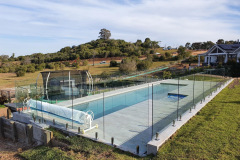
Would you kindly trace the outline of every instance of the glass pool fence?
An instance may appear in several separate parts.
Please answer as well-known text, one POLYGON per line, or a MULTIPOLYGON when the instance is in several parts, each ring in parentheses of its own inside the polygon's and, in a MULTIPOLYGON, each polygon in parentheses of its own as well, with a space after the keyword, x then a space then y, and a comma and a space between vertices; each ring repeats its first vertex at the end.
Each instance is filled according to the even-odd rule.
MULTIPOLYGON (((173 123, 173 121, 180 120, 184 113, 190 112, 195 109, 197 103, 201 103, 209 96, 231 78, 225 76, 224 70, 218 69, 211 69, 200 73, 176 77, 176 78, 161 80, 156 78, 155 81, 130 85, 126 87, 120 87, 116 89, 107 90, 102 93, 95 93, 90 96, 82 97, 75 97, 73 87, 68 88, 70 91, 69 99, 61 100, 46 98, 46 93, 42 84, 32 85, 23 85, 16 82, 16 106, 18 110, 30 115, 36 123, 45 123, 59 128, 66 129, 73 132, 81 134, 88 137, 101 139, 109 143, 113 143, 121 147, 127 148, 135 150, 136 146, 140 146, 140 153, 146 153, 146 144, 154 137, 156 133, 162 130, 173 123)), ((144 77, 137 77, 140 79, 146 78, 144 77)))

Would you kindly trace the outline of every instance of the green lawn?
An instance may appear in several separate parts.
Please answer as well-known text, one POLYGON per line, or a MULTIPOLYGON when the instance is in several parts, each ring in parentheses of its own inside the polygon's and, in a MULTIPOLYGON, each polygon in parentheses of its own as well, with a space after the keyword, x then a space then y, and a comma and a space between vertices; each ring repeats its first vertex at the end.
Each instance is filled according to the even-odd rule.
POLYGON ((209 103, 189 122, 179 130, 175 136, 160 148, 156 159, 227 159, 231 160, 236 159, 240 159, 240 93, 240 84, 233 89, 226 88, 217 96, 209 103))
POLYGON ((194 117, 185 125, 169 140, 159 149, 157 156, 153 157, 150 156, 143 158, 138 157, 126 152, 121 151, 118 149, 99 143, 94 142, 88 139, 81 137, 72 137, 68 138, 60 132, 53 130, 55 138, 69 145, 65 148, 47 147, 42 146, 22 152, 21 156, 27 159, 161 159, 215 159, 240 159, 240 89, 240 85, 239 85, 232 89, 226 88, 220 93, 210 102, 194 117))
POLYGON ((55 147, 48 147, 42 146, 28 150, 20 154, 21 157, 31 160, 42 159, 46 160, 50 160, 69 159, 96 159, 96 160, 100 159, 104 160, 105 159, 121 159, 123 160, 136 159, 140 157, 134 155, 127 152, 124 152, 116 148, 100 143, 95 142, 86 138, 82 137, 72 136, 74 137, 68 137, 62 133, 54 129, 50 128, 49 130, 53 131, 54 138, 61 142, 62 142, 69 145, 66 147, 61 148, 55 147))

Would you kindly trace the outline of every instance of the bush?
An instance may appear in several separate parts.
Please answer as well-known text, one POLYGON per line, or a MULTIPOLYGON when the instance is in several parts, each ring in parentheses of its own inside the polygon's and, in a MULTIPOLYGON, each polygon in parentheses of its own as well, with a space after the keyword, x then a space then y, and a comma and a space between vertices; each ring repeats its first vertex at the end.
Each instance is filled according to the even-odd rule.
POLYGON ((55 70, 59 70, 60 66, 57 62, 56 64, 55 62, 54 67, 55 70))
POLYGON ((161 55, 159 59, 160 61, 164 61, 166 59, 165 55, 161 55))
POLYGON ((83 66, 87 66, 88 65, 88 61, 86 60, 83 61, 83 66))
POLYGON ((62 62, 60 65, 61 70, 64 70, 65 66, 62 62))
POLYGON ((172 57, 171 53, 167 52, 165 52, 165 56, 167 59, 172 57))
POLYGON ((29 72, 34 73, 35 71, 35 67, 33 65, 29 65, 27 68, 27 72, 29 72))
POLYGON ((163 74, 163 79, 166 79, 171 78, 172 75, 170 71, 164 71, 163 74))
POLYGON ((121 61, 123 62, 121 63, 119 68, 120 72, 127 73, 132 73, 130 72, 136 71, 136 60, 129 58, 127 58, 121 61))
POLYGON ((9 68, 9 73, 15 73, 16 67, 14 66, 10 67, 9 68))
POLYGON ((141 71, 142 70, 146 70, 150 68, 152 64, 152 62, 147 60, 143 61, 142 61, 137 64, 137 70, 141 71))
POLYGON ((153 55, 153 59, 152 57, 153 62, 155 62, 159 61, 159 59, 158 55, 153 55))
POLYGON ((24 66, 21 66, 17 68, 15 72, 17 76, 17 77, 21 77, 24 76, 27 70, 28 69, 24 66))
POLYGON ((0 96, 0 105, 4 105, 4 103, 8 102, 8 100, 6 96, 2 96, 1 98, 0 96))
POLYGON ((117 67, 118 64, 117 61, 113 60, 111 61, 110 62, 110 67, 117 67))
POLYGON ((44 67, 46 66, 45 63, 42 63, 35 66, 35 68, 36 70, 41 71, 46 68, 44 67))
POLYGON ((106 79, 110 77, 110 74, 108 72, 104 71, 100 74, 100 76, 101 78, 106 79))
POLYGON ((67 61, 63 62, 63 64, 67 67, 71 66, 69 65, 71 64, 67 61))
POLYGON ((9 68, 7 67, 2 67, 2 73, 8 73, 9 72, 9 68))
POLYGON ((48 63, 46 66, 46 68, 50 69, 54 69, 54 67, 55 67, 53 63, 48 63))

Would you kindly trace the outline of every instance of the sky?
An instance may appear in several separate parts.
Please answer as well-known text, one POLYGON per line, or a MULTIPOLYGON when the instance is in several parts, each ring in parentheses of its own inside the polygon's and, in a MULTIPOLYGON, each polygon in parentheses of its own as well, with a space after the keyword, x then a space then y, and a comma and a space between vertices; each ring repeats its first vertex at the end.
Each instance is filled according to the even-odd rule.
POLYGON ((122 39, 129 42, 136 42, 137 38, 143 40, 148 37, 152 40, 160 41, 160 46, 170 46, 175 47, 181 45, 185 45, 186 42, 198 42, 210 40, 215 42, 219 39, 232 40, 240 39, 240 0, 199 0, 195 1, 191 0, 0 0, 0 55, 5 54, 10 55, 14 52, 16 56, 27 55, 34 53, 50 53, 59 51, 62 47, 77 45, 98 39, 100 29, 105 28, 111 31, 111 39, 122 39))

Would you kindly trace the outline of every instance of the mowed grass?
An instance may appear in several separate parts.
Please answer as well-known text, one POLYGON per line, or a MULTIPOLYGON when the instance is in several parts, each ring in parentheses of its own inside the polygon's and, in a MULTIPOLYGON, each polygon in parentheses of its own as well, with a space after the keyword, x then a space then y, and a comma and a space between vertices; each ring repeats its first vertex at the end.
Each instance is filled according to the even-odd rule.
POLYGON ((171 140, 170 140, 159 149, 156 159, 227 159, 231 160, 236 159, 240 159, 240 93, 240 85, 239 85, 232 89, 226 88, 220 93, 210 102, 193 118, 176 133, 171 140))
POLYGON ((157 62, 153 62, 152 66, 149 68, 151 69, 158 68, 156 67, 166 66, 170 64, 170 62, 176 62, 174 61, 161 61, 157 62))
POLYGON ((98 160, 103 159, 101 160, 110 159, 121 159, 123 160, 136 159, 140 157, 134 155, 127 152, 124 152, 116 148, 100 143, 98 143, 83 137, 76 137, 78 136, 69 137, 58 131, 54 129, 50 128, 49 130, 53 131, 54 139, 65 144, 67 144, 67 146, 63 147, 50 147, 42 146, 31 149, 26 151, 22 153, 20 153, 20 156, 26 159, 31 160, 42 159, 47 160, 72 159, 70 160, 77 159, 94 159, 98 160))

